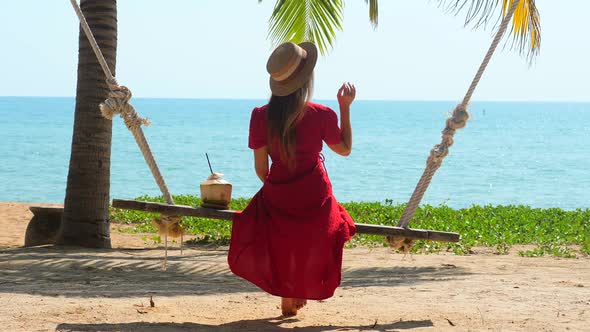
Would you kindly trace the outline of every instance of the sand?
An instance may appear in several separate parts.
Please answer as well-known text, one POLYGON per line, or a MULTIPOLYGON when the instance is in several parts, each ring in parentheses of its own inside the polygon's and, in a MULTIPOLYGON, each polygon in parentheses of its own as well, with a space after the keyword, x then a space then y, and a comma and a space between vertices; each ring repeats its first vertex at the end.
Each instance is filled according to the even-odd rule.
POLYGON ((513 252, 507 255, 493 255, 483 248, 468 256, 444 254, 406 256, 392 253, 384 248, 374 249, 364 248, 346 249, 343 267, 343 282, 334 297, 322 302, 312 301, 294 318, 280 318, 279 299, 266 294, 230 273, 225 262, 227 248, 188 246, 181 255, 178 249, 170 250, 168 270, 162 271, 163 249, 141 239, 146 235, 119 233, 120 225, 112 225, 113 250, 103 250, 46 246, 21 249, 25 228, 31 216, 26 203, 0 203, 0 331, 280 331, 298 328, 305 331, 533 331, 590 331, 590 259, 530 258, 520 257, 513 252), (150 307, 150 297, 155 305, 150 307))

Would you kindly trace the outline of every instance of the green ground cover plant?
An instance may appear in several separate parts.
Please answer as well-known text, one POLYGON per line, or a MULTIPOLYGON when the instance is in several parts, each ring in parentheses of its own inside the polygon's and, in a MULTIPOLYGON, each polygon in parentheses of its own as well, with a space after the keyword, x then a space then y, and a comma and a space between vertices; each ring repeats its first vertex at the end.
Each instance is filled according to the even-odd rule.
MULTIPOLYGON (((411 228, 418 228, 461 233, 462 241, 454 244, 423 241, 418 241, 412 250, 417 253, 433 253, 443 251, 449 251, 459 254, 468 254, 473 246, 491 246, 496 254, 506 254, 513 245, 536 245, 536 249, 518 252, 521 256, 532 257, 547 255, 569 258, 590 255, 590 209, 563 210, 558 208, 534 208, 527 206, 507 206, 475 205, 467 208, 455 209, 445 205, 437 206, 424 205, 418 209, 411 224, 411 228)), ((405 204, 397 204, 388 199, 384 202, 354 202, 342 203, 356 222, 363 223, 394 226, 401 216, 405 204)), ((182 223, 188 234, 198 235, 197 243, 224 245, 230 243, 231 223, 226 221, 192 217, 184 217, 182 223)), ((151 221, 158 214, 136 211, 113 209, 111 211, 111 220, 133 226, 123 230, 127 232, 155 233, 151 221)), ((386 246, 383 236, 363 235, 356 235, 347 246, 386 246)), ((174 196, 176 204, 195 206, 200 205, 200 198, 190 195, 174 196)), ((249 199, 239 198, 231 201, 230 208, 236 210, 243 210, 248 203, 249 199)), ((141 196, 135 199, 145 201, 164 202, 162 197, 141 196)))

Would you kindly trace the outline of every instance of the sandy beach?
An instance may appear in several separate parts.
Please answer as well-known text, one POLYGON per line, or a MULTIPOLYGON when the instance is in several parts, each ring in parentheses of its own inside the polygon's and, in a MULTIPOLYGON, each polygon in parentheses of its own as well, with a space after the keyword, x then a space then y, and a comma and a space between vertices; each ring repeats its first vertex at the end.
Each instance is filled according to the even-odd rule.
POLYGON ((590 318, 590 259, 532 258, 518 257, 515 247, 509 255, 494 255, 484 248, 477 248, 474 255, 462 256, 447 254, 405 256, 392 253, 387 249, 354 248, 346 250, 342 284, 333 298, 321 302, 311 301, 296 318, 282 319, 277 300, 231 274, 225 261, 227 248, 195 246, 185 247, 183 254, 176 248, 169 251, 168 271, 162 271, 163 249, 141 239, 146 235, 121 233, 117 224, 112 225, 113 250, 103 250, 47 246, 32 248, 22 248, 24 233, 31 214, 26 203, 0 203, 0 315, 1 330, 8 331, 278 331, 297 328, 307 331, 424 331, 436 330, 477 331, 587 331, 590 318))

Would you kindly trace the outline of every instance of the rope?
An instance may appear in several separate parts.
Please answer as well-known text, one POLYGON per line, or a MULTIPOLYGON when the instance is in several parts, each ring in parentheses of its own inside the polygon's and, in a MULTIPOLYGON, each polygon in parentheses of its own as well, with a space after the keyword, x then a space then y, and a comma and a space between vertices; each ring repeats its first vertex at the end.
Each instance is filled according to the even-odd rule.
POLYGON ((126 126, 132 133, 154 177, 159 188, 164 196, 167 203, 173 205, 174 201, 161 174, 142 130, 141 125, 149 125, 149 121, 140 117, 129 102, 132 96, 131 92, 126 86, 119 86, 116 79, 113 75, 101 51, 82 11, 76 0, 70 0, 71 3, 80 21, 81 26, 89 42, 106 77, 106 81, 110 91, 108 99, 100 105, 101 114, 106 118, 112 120, 118 113, 123 119, 126 126))
POLYGON ((116 80, 111 71, 92 33, 84 15, 83 14, 81 9, 76 0, 70 0, 71 3, 79 19, 81 26, 85 33, 103 70, 107 78, 107 82, 114 82, 116 85, 116 80))
MULTIPOLYGON (((464 128, 469 117, 467 110, 468 106, 474 91, 478 84, 493 54, 507 28, 509 23, 520 0, 514 0, 511 6, 502 21, 500 27, 479 68, 461 103, 457 105, 453 112, 451 117, 446 120, 446 125, 442 133, 442 138, 441 143, 434 146, 427 160, 426 167, 397 225, 399 227, 407 227, 422 199, 435 173, 442 164, 443 159, 449 154, 449 147, 453 145, 453 138, 456 130, 464 128)), ((392 244, 394 239, 393 237, 388 237, 388 241, 392 244)))

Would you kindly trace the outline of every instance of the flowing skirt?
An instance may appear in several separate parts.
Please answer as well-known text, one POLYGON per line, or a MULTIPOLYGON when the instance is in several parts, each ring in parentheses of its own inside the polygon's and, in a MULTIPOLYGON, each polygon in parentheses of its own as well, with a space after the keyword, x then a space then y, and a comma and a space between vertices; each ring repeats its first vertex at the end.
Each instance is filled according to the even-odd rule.
POLYGON ((340 206, 333 195, 331 184, 324 169, 319 163, 310 172, 287 182, 277 183, 267 180, 245 209, 234 217, 228 261, 229 267, 233 273, 249 281, 270 294, 285 297, 319 300, 331 297, 341 281, 341 273, 343 246, 354 234, 356 230, 353 220, 344 208, 340 206))

